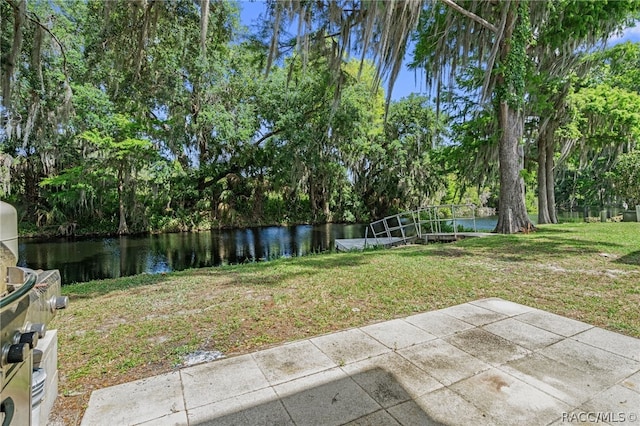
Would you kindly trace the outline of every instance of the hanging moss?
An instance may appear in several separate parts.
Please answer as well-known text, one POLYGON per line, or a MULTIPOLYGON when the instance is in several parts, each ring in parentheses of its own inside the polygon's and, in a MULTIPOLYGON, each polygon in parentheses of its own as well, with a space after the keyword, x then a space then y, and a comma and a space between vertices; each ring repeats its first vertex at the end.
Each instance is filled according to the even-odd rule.
POLYGON ((498 73, 502 74, 504 81, 503 85, 496 88, 498 101, 507 101, 510 106, 517 109, 521 109, 524 103, 525 85, 525 78, 527 67, 528 56, 526 51, 532 37, 531 26, 529 15, 529 4, 526 2, 519 2, 517 9, 517 16, 514 30, 511 38, 505 42, 510 43, 510 49, 503 63, 498 65, 498 73))

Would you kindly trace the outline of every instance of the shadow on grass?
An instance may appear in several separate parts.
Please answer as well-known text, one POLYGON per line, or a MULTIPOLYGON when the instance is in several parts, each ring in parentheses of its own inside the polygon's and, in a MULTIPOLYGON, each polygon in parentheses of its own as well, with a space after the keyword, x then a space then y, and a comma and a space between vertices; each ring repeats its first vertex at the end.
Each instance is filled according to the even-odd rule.
POLYGON ((101 296, 114 292, 128 290, 133 292, 142 287, 151 286, 174 280, 180 280, 184 278, 193 277, 203 278, 210 277, 213 285, 227 285, 266 286, 278 285, 284 279, 314 275, 320 270, 354 267, 369 263, 368 254, 381 255, 385 251, 371 251, 373 252, 328 253, 311 255, 286 259, 279 259, 263 262, 257 262, 234 265, 190 269, 162 274, 142 274, 124 277, 71 284, 63 286, 63 293, 72 299, 87 299, 101 296), (226 279, 224 283, 216 282, 221 276, 226 279), (283 271, 273 271, 279 269, 283 271))
MULTIPOLYGON (((556 258, 572 256, 581 256, 600 253, 606 249, 617 250, 624 249, 624 245, 611 242, 588 240, 566 237, 567 231, 563 230, 545 230, 541 232, 529 235, 497 235, 479 238, 468 238, 453 244, 451 248, 444 248, 440 247, 429 250, 405 252, 405 256, 433 256, 456 257, 468 257, 478 255, 488 255, 496 260, 515 262, 531 261, 539 257, 550 258, 556 258)), ((628 255, 631 260, 636 259, 633 254, 628 255)))
POLYGON ((619 259, 615 260, 615 263, 629 264, 630 265, 640 266, 640 250, 637 251, 633 252, 632 252, 619 258, 619 259))
POLYGON ((578 232, 574 229, 560 228, 559 229, 557 223, 553 225, 538 225, 535 232, 538 234, 572 234, 578 232))
POLYGON ((156 285, 169 280, 171 275, 163 274, 139 274, 139 275, 80 283, 69 284, 62 287, 62 293, 70 297, 71 300, 76 299, 80 299, 91 298, 107 294, 112 292, 133 289, 140 287, 156 285))
MULTIPOLYGON (((320 271, 356 267, 369 263, 368 252, 350 252, 348 253, 324 253, 271 261, 220 267, 214 267, 181 271, 174 274, 176 278, 186 275, 194 277, 209 277, 215 280, 224 276, 227 280, 223 285, 262 286, 279 286, 283 280, 291 280, 297 277, 304 278, 315 275, 320 271)), ((371 252, 378 256, 384 252, 371 252)))

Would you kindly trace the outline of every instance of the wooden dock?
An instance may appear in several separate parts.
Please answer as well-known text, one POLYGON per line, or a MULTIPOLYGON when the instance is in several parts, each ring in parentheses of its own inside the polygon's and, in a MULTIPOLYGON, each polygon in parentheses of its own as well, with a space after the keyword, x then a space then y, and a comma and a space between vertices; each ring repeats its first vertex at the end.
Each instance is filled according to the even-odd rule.
POLYGON ((375 239, 370 238, 344 239, 335 239, 335 247, 337 251, 343 251, 362 250, 367 247, 375 247, 380 246, 389 247, 400 244, 404 242, 403 238, 387 237, 375 239))
POLYGON ((475 217, 476 206, 472 204, 448 205, 422 207, 416 210, 395 214, 370 223, 366 229, 364 238, 350 239, 337 239, 334 244, 337 251, 363 250, 368 247, 391 247, 418 241, 426 243, 431 242, 449 242, 471 237, 484 237, 496 234, 485 232, 477 232, 475 217), (454 230, 454 232, 441 232, 445 230, 454 230))
MULTIPOLYGON (((336 250, 342 252, 358 250, 363 250, 366 248, 379 247, 383 247, 387 248, 408 243, 403 238, 395 237, 390 238, 386 237, 380 238, 380 236, 377 240, 370 238, 344 239, 335 239, 335 246, 336 250)), ((422 239, 424 243, 433 242, 451 242, 466 238, 477 237, 485 237, 495 235, 494 233, 472 232, 458 232, 456 233, 441 233, 425 234, 422 239)))

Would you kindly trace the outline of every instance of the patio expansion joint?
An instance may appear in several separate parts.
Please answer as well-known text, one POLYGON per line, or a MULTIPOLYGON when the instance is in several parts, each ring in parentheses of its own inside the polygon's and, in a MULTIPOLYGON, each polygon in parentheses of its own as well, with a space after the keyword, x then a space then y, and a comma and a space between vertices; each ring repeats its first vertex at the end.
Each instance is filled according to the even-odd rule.
MULTIPOLYGON (((627 355, 615 352, 612 351, 605 348, 593 345, 587 342, 581 341, 574 338, 576 336, 567 338, 568 339, 591 347, 592 348, 604 351, 612 355, 627 359, 628 360, 636 363, 640 366, 640 362, 639 360, 632 357, 627 356, 627 355)), ((640 372, 640 367, 639 368, 638 372, 639 370, 640 372)))
POLYGON ((188 409, 185 393, 185 385, 183 379, 183 373, 182 369, 179 369, 178 372, 179 373, 180 389, 182 398, 182 402, 184 407, 185 413, 187 420, 187 426, 190 426, 189 415, 189 407, 188 409))
MULTIPOLYGON (((475 408, 480 411, 487 420, 491 420, 494 424, 498 424, 494 418, 487 412, 486 412, 482 406, 476 403, 470 398, 466 397, 466 396, 455 389, 455 385, 456 385, 490 371, 493 367, 489 365, 488 368, 484 369, 473 374, 467 377, 462 378, 456 381, 449 384, 442 384, 442 388, 446 389, 454 394, 475 408)), ((432 392, 428 392, 423 395, 413 400, 416 400, 431 393, 432 392)))
MULTIPOLYGON (((575 410, 585 403, 589 400, 594 398, 598 394, 606 391, 606 389, 595 393, 585 400, 578 403, 574 405, 569 402, 565 400, 560 398, 556 395, 546 389, 546 386, 540 386, 526 381, 514 374, 510 369, 506 368, 510 362, 507 362, 495 367, 496 369, 512 378, 517 381, 525 384, 534 388, 538 391, 543 393, 569 407, 571 407, 571 410, 575 410)), ((570 368, 572 368, 570 365, 563 363, 562 364, 570 368)), ((557 362, 557 361, 549 359, 551 361, 557 362)))
MULTIPOLYGON (((476 371, 470 376, 460 378, 449 383, 445 383, 441 380, 430 373, 430 371, 419 364, 415 362, 409 357, 406 356, 399 352, 396 353, 411 364, 432 378, 436 381, 441 384, 442 387, 448 388, 453 385, 476 375, 485 372, 493 366, 485 362, 486 366, 480 370, 476 371)), ((469 355, 475 358, 472 354, 462 350, 456 346, 452 345, 442 338, 438 338, 433 340, 436 341, 441 341, 452 346, 468 355, 469 355)), ((426 394, 431 392, 431 391, 424 393, 426 394)), ((457 332, 453 334, 457 334, 457 332)))

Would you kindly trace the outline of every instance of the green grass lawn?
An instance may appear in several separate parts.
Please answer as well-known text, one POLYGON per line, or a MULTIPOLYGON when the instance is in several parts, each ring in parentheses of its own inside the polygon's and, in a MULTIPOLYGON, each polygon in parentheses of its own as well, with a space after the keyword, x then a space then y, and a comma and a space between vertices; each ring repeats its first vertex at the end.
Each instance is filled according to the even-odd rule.
POLYGON ((62 291, 72 299, 69 308, 59 312, 51 327, 59 329, 60 392, 67 397, 59 397, 57 408, 67 424, 77 422, 91 390, 169 371, 179 366, 185 354, 198 350, 218 350, 229 356, 333 331, 450 306, 486 297, 497 297, 549 311, 634 337, 640 337, 640 223, 578 223, 540 227, 536 233, 468 239, 456 243, 401 247, 396 249, 319 255, 244 265, 192 270, 160 275, 146 275, 65 286, 62 291))

